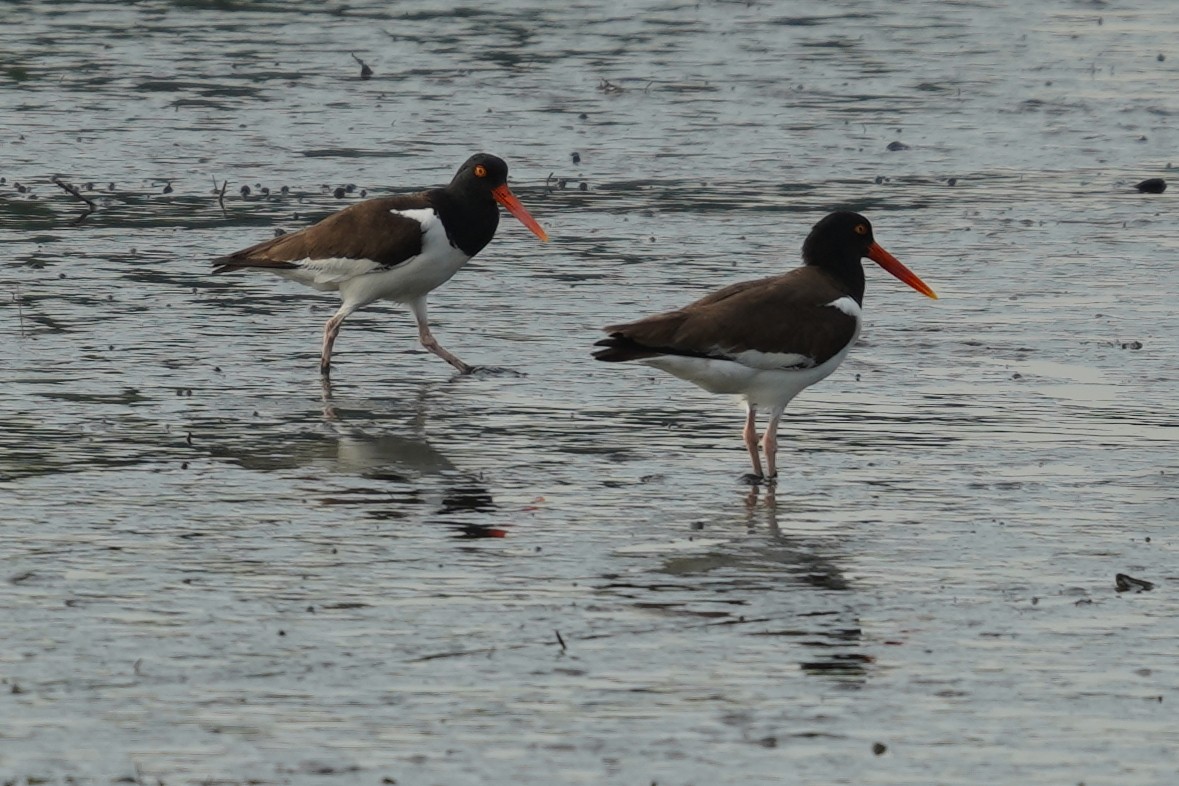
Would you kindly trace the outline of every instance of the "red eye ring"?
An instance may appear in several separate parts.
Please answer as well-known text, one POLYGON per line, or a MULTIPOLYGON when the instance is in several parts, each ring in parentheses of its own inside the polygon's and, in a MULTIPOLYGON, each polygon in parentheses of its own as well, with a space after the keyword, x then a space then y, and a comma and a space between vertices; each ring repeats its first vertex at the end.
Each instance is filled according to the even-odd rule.
POLYGON ((855 232, 860 235, 864 235, 867 234, 868 230, 867 226, 863 224, 858 224, 854 229, 855 232))
POLYGON ((474 166, 474 175, 481 178, 487 176, 487 170, 485 166, 481 164, 474 166))

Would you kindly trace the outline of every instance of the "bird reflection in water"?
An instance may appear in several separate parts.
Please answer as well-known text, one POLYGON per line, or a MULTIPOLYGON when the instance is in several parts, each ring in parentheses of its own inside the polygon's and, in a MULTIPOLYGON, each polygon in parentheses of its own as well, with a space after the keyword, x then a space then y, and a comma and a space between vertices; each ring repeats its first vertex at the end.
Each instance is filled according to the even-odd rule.
MULTIPOLYGON (((875 658, 861 651, 862 632, 857 615, 849 608, 831 609, 816 609, 799 612, 792 624, 778 630, 767 630, 753 635, 798 637, 800 644, 815 651, 813 657, 801 660, 799 666, 805 673, 837 679, 843 684, 859 687, 869 675, 868 668, 875 658), (798 623, 804 620, 811 623, 805 626, 798 623)), ((792 562, 792 575, 801 582, 821 590, 848 591, 852 588, 839 567, 829 558, 816 553, 813 547, 804 547, 797 536, 785 535, 779 525, 779 509, 773 485, 764 487, 752 486, 744 497, 746 530, 754 534, 763 522, 772 542, 763 549, 767 557, 776 552, 780 560, 792 562)))
MULTIPOLYGON (((382 500, 368 511, 368 517, 386 520, 402 520, 425 505, 438 522, 448 527, 456 538, 502 538, 508 534, 504 524, 484 521, 496 508, 492 494, 477 475, 460 469, 442 452, 432 445, 425 436, 432 384, 419 386, 415 397, 410 435, 388 433, 373 435, 356 429, 339 432, 336 455, 337 468, 372 481, 386 482, 395 487, 381 492, 382 500)), ((352 410, 337 406, 330 381, 323 379, 322 384, 323 417, 336 428, 351 420, 373 422, 376 407, 370 403, 352 410)), ((327 504, 374 503, 371 490, 351 498, 324 500, 327 504)))

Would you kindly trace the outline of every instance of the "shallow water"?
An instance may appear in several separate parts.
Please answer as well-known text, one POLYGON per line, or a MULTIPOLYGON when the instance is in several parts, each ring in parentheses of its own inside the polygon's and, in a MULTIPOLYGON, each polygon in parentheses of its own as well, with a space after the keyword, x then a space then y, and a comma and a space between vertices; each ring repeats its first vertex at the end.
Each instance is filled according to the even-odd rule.
POLYGON ((3 502, 0 776, 17 783, 877 783, 1169 784, 1179 741, 1175 619, 1179 333, 1172 196, 1134 193, 1137 180, 1167 177, 1176 146, 1176 15, 1165 0, 1010 8, 982 3, 420 4, 209 2, 9 2, 0 7, 0 361, 0 498, 3 502), (867 212, 879 240, 942 295, 930 302, 870 269, 864 336, 840 371, 792 403, 783 430, 784 477, 775 490, 742 488, 741 409, 651 371, 594 364, 587 354, 599 326, 683 303, 720 285, 789 268, 810 224, 836 206, 867 212), (356 313, 342 331, 330 399, 317 380, 318 333, 336 301, 267 276, 209 276, 209 260, 369 195, 442 183, 478 148, 507 157, 515 191, 554 238, 544 246, 508 217, 493 244, 431 300, 436 336, 465 361, 514 371, 461 378, 416 346, 412 318, 389 304, 356 313), (1154 582, 1150 592, 1116 592, 1117 572, 1154 582), (96 212, 55 186, 54 174, 82 189, 96 212))

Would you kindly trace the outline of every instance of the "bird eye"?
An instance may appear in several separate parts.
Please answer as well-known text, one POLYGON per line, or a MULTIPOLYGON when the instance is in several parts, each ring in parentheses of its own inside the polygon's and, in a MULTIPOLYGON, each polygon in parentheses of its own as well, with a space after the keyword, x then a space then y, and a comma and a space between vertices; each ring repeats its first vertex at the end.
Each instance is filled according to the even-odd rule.
POLYGON ((860 224, 855 226, 854 230, 856 234, 862 235, 866 235, 868 232, 868 226, 864 224, 860 224))
POLYGON ((487 176, 487 170, 485 166, 481 164, 475 166, 474 171, 474 175, 481 178, 487 176))

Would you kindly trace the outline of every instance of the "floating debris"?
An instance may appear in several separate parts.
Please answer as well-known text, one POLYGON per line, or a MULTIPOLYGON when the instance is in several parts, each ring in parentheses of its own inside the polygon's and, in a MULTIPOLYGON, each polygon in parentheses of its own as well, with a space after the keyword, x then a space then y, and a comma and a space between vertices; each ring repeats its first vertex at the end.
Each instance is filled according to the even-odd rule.
POLYGON ((373 76, 374 72, 366 63, 354 54, 350 53, 352 57, 357 63, 361 65, 361 69, 360 78, 363 80, 368 80, 373 76))
POLYGON ((1138 183, 1134 186, 1138 191, 1143 193, 1160 194, 1166 190, 1167 185, 1165 180, 1161 178, 1149 178, 1138 183))
POLYGON ((223 183, 218 190, 216 180, 217 179, 213 178, 214 191, 217 195, 218 199, 218 203, 222 211, 224 217, 228 216, 224 202, 224 198, 228 183, 227 178, 223 183))
POLYGON ((96 204, 91 200, 82 195, 77 188, 70 184, 64 182, 56 176, 51 179, 54 183, 73 196, 87 205, 87 210, 78 217, 73 223, 78 224, 85 220, 86 218, 97 210, 96 204))
POLYGON ((1135 578, 1125 574, 1120 573, 1115 576, 1116 591, 1120 592, 1124 592, 1132 590, 1136 592, 1151 591, 1155 586, 1152 582, 1135 578))
POLYGON ((893 141, 887 145, 887 150, 892 151, 900 151, 909 150, 910 146, 906 144, 899 141, 893 141))

